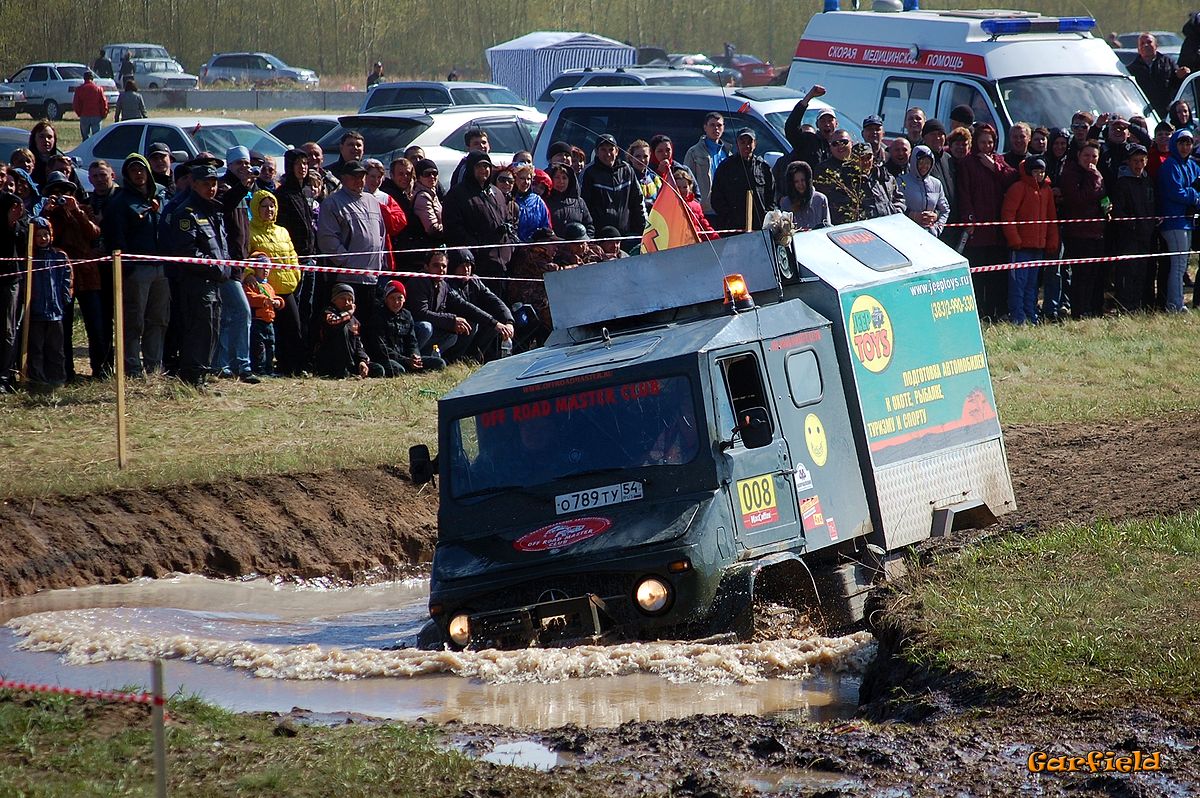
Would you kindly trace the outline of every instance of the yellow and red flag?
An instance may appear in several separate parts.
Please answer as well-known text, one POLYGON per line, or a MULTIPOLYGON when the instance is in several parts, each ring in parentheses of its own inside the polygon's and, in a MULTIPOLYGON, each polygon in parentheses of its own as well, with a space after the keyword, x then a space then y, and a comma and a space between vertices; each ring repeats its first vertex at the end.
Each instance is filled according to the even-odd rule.
POLYGON ((641 242, 641 250, 643 254, 651 253, 675 247, 699 243, 700 239, 690 213, 681 196, 668 169, 662 186, 648 216, 647 222, 641 242))

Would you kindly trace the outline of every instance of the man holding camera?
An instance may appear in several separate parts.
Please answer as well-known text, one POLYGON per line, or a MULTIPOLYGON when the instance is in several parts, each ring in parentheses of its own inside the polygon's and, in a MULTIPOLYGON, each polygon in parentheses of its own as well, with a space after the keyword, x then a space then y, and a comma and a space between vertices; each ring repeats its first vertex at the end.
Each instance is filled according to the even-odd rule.
POLYGON ((487 152, 473 151, 466 156, 463 180, 450 190, 443 201, 443 221, 449 244, 461 246, 485 246, 474 251, 477 275, 484 278, 506 276, 508 266, 513 250, 508 244, 515 240, 515 232, 509 219, 508 204, 501 190, 491 182, 494 166, 487 152))

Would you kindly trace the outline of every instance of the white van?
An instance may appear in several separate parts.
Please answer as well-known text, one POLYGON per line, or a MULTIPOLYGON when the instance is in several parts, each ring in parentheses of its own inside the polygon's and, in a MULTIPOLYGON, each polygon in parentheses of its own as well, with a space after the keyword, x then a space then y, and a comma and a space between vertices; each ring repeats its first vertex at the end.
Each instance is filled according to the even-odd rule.
POLYGON ((870 114, 880 114, 888 137, 902 135, 906 109, 916 105, 948 126, 951 109, 958 105, 970 105, 977 121, 988 121, 998 129, 1002 149, 1008 126, 1017 121, 1065 128, 1076 110, 1146 116, 1152 129, 1158 119, 1146 98, 1107 42, 1090 35, 1096 21, 1087 17, 1052 17, 1024 11, 993 10, 935 11, 916 10, 899 12, 828 12, 814 15, 800 39, 786 84, 802 92, 817 83, 829 90, 825 98, 846 115, 859 120, 870 114))

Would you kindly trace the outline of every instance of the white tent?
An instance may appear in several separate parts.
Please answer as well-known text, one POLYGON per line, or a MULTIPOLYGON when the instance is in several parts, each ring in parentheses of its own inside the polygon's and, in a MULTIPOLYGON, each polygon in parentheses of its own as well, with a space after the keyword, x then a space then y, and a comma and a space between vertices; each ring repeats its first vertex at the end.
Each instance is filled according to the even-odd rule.
POLYGON ((530 102, 535 102, 551 81, 567 68, 629 65, 636 63, 636 48, 602 36, 578 32, 541 31, 531 33, 490 48, 486 52, 494 82, 507 86, 530 102))

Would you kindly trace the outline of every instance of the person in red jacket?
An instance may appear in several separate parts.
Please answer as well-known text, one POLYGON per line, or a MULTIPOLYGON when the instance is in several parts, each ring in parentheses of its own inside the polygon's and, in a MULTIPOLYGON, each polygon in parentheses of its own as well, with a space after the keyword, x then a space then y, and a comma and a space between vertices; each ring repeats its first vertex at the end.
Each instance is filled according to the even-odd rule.
MULTIPOLYGON (((1017 172, 995 153, 997 137, 995 128, 986 122, 975 125, 971 152, 958 164, 957 173, 958 194, 961 221, 976 224, 968 229, 968 239, 964 252, 972 267, 1000 263, 1009 259, 1004 235, 998 225, 985 223, 999 221, 1005 192, 1018 178, 1017 172)), ((1003 272, 983 272, 973 275, 980 317, 997 320, 1005 316, 1007 300, 1007 279, 1003 272)))
MULTIPOLYGON (((1046 178, 1046 164, 1040 157, 1030 156, 1019 164, 1020 179, 1006 191, 1000 218, 1006 222, 1027 222, 1023 224, 1004 225, 1002 229, 1008 245, 1012 251, 1011 262, 1017 264, 1058 256, 1059 237, 1053 193, 1049 182, 1046 178)), ((1008 297, 1010 322, 1018 325, 1038 323, 1038 269, 1030 267, 1009 269, 1008 274, 1008 297)))
MULTIPOLYGON (((1105 215, 1101 202, 1106 192, 1105 182, 1099 168, 1100 148, 1097 142, 1089 141, 1079 147, 1075 160, 1066 162, 1060 177, 1059 187, 1062 193, 1061 218, 1095 220, 1066 225, 1063 233, 1064 257, 1069 259, 1099 257, 1104 255, 1105 215)), ((1072 319, 1102 315, 1104 300, 1104 263, 1074 264, 1069 292, 1072 319)))
POLYGON ((102 121, 109 114, 109 104, 103 88, 95 83, 95 75, 90 69, 84 72, 84 82, 73 91, 73 110, 79 118, 81 138, 85 140, 100 130, 102 121))

